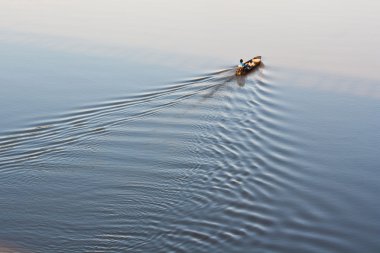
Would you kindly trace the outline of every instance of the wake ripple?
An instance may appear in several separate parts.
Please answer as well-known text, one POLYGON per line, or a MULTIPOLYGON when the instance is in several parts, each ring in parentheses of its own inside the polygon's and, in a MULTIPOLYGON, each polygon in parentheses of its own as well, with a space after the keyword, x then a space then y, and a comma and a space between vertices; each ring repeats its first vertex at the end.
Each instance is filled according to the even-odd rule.
POLYGON ((62 151, 69 145, 84 139, 89 138, 94 135, 104 134, 108 128, 124 124, 130 121, 134 121, 147 116, 158 113, 168 107, 173 106, 189 98, 214 89, 233 79, 232 70, 228 69, 209 74, 203 77, 188 80, 158 89, 147 91, 143 93, 106 102, 82 107, 54 118, 44 119, 40 122, 36 122, 26 129, 5 133, 0 138, 0 169, 12 168, 12 166, 44 155, 50 153, 54 153, 62 151))
MULTIPOLYGON (((2 134, 0 138, 0 171, 4 177, 17 178, 23 173, 23 185, 42 181, 53 194, 41 193, 47 200, 59 198, 66 203, 65 213, 47 205, 45 212, 50 213, 54 220, 46 234, 40 234, 47 223, 46 216, 35 216, 33 227, 22 227, 30 236, 48 238, 53 233, 64 242, 65 252, 119 252, 123 251, 144 252, 348 252, 347 239, 348 235, 336 230, 318 209, 308 210, 309 199, 315 200, 320 209, 334 211, 334 206, 325 202, 314 193, 306 192, 303 181, 308 173, 308 162, 301 158, 303 141, 296 137, 292 117, 292 106, 282 98, 282 91, 272 80, 271 69, 264 65, 252 75, 242 79, 235 78, 233 69, 226 69, 130 96, 116 98, 109 101, 81 107, 67 113, 35 122, 25 129, 2 134)), ((62 245, 52 239, 48 245, 37 240, 28 243, 39 250, 54 251, 62 245)))

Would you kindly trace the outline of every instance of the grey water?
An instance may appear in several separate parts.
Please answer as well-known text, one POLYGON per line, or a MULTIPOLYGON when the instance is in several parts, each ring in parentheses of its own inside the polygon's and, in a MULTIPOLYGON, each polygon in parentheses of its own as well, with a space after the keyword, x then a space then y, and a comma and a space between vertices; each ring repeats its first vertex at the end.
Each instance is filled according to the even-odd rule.
POLYGON ((379 73, 380 43, 380 4, 375 1, 296 1, 172 1, 21 1, 0 1, 0 252, 314 252, 380 252, 380 201, 378 197, 380 190, 380 77, 379 73), (249 76, 236 78, 233 71, 240 58, 246 59, 261 54, 264 63, 249 76))

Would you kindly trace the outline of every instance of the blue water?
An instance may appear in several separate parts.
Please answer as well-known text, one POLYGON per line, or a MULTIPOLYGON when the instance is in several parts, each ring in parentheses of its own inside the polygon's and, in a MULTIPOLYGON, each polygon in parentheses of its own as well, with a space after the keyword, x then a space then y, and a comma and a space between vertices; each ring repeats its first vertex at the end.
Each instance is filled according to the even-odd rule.
POLYGON ((379 252, 380 204, 377 195, 379 191, 380 99, 376 43, 380 38, 376 13, 379 5, 370 1, 361 2, 361 14, 354 10, 360 6, 348 1, 344 7, 338 1, 302 3, 296 0, 289 3, 242 1, 242 6, 227 2, 216 6, 212 1, 179 4, 170 0, 159 3, 139 2, 97 1, 93 4, 85 2, 41 3, 1 3, 4 23, 0 27, 0 143, 0 252, 379 252), (256 55, 263 55, 263 65, 245 78, 236 78, 233 71, 239 59, 256 55), (249 23, 251 10, 259 17, 257 23, 249 23), (343 37, 351 38, 344 45, 340 43, 343 37))

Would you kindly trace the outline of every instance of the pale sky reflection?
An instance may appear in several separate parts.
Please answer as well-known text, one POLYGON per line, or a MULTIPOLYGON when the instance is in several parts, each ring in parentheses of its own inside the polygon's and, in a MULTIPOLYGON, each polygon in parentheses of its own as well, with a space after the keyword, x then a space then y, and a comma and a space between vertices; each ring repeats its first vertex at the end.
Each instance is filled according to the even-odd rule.
POLYGON ((102 47, 115 48, 118 52, 135 47, 167 52, 182 55, 190 55, 195 58, 204 58, 219 59, 222 63, 215 63, 215 68, 226 63, 235 63, 236 59, 250 57, 257 54, 262 55, 274 64, 306 68, 376 79, 380 79, 378 59, 380 55, 378 48, 380 41, 379 17, 380 3, 368 0, 358 2, 333 0, 325 1, 286 1, 274 0, 264 1, 252 0, 232 1, 200 0, 190 1, 164 0, 160 1, 146 0, 140 1, 122 0, 43 1, 15 0, 11 1, 0 1, 0 31, 2 36, 12 33, 22 33, 38 38, 39 44, 44 44, 46 36, 64 37, 73 41, 83 40, 89 48, 95 44, 94 51, 102 47))

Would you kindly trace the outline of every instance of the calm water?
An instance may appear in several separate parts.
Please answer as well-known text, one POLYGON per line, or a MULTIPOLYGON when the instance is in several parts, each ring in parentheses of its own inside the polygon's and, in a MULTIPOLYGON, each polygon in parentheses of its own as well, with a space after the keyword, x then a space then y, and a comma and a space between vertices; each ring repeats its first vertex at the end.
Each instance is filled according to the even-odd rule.
POLYGON ((183 1, 28 1, 0 1, 0 252, 343 252, 380 252, 380 201, 378 197, 380 190, 380 76, 379 72, 380 44, 380 3, 371 0, 355 1, 183 1), (247 58, 262 54, 264 64, 248 77, 236 79, 233 68, 240 58, 247 58))

